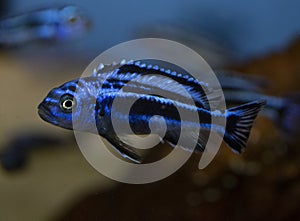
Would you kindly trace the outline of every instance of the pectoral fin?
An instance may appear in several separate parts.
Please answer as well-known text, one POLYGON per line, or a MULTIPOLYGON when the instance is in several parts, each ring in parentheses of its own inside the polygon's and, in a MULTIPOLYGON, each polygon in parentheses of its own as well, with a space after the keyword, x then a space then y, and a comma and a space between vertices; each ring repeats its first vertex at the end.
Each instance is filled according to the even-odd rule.
POLYGON ((110 136, 105 139, 110 143, 111 143, 114 149, 124 158, 126 158, 134 162, 135 163, 140 164, 142 161, 141 157, 134 151, 132 147, 123 142, 116 136, 110 136))

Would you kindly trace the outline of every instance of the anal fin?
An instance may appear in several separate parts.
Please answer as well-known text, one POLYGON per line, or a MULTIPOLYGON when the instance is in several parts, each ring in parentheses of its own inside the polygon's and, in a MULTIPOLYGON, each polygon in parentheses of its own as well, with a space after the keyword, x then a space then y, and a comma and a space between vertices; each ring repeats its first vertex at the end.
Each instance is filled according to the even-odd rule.
POLYGON ((106 139, 120 155, 124 158, 126 158, 130 160, 135 163, 140 164, 142 161, 141 157, 133 150, 133 148, 122 141, 116 136, 108 136, 110 137, 105 137, 106 139))

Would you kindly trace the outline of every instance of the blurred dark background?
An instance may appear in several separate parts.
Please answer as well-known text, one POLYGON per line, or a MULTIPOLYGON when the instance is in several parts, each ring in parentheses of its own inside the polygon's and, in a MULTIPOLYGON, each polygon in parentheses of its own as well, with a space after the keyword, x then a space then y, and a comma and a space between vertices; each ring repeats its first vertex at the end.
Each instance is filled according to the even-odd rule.
POLYGON ((12 1, 0 1, 2 18, 43 8, 58 7, 71 4, 77 5, 85 11, 92 24, 91 29, 78 38, 59 42, 32 42, 16 47, 3 47, 0 52, 1 101, 0 118, 0 149, 2 153, 0 176, 0 220, 208 220, 300 220, 299 206, 300 202, 300 160, 299 139, 290 143, 283 139, 275 125, 261 116, 252 131, 247 150, 242 156, 232 154, 227 148, 222 148, 212 163, 204 170, 197 170, 198 156, 193 156, 184 167, 170 177, 152 184, 140 185, 121 184, 110 180, 97 172, 87 163, 76 144, 72 133, 45 123, 37 115, 37 106, 49 90, 69 80, 80 76, 87 65, 101 52, 119 43, 139 37, 163 37, 179 41, 189 46, 205 58, 212 67, 237 71, 248 74, 254 73, 265 77, 270 81, 270 85, 264 92, 271 95, 281 96, 290 93, 299 92, 300 74, 300 16, 299 12, 300 1, 293 0, 289 1, 277 0, 243 2, 235 0, 221 2, 213 0, 189 1, 170 0, 166 1, 98 1, 94 0, 80 1, 51 1, 43 2, 35 0, 25 1, 16 0, 12 1))

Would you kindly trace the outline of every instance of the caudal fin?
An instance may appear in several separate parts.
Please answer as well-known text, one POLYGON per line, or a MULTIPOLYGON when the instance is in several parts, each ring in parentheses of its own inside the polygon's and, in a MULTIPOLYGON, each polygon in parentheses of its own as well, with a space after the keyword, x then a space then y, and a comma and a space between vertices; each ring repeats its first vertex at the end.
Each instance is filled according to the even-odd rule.
POLYGON ((263 99, 262 101, 256 101, 245 104, 237 107, 231 108, 226 111, 226 116, 227 120, 226 125, 226 130, 224 136, 224 140, 227 144, 232 150, 234 152, 241 153, 246 146, 250 133, 253 123, 259 112, 266 103, 263 99))

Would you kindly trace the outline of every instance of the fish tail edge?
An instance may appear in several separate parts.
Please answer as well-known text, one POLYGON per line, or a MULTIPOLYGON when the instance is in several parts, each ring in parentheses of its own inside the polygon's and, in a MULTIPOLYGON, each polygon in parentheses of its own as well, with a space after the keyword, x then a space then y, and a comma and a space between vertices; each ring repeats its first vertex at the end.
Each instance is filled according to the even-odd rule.
POLYGON ((238 153, 242 153, 245 148, 254 122, 258 114, 266 104, 266 100, 259 100, 251 102, 235 107, 231 108, 226 111, 226 130, 224 136, 224 140, 226 144, 230 147, 233 152, 238 153))

